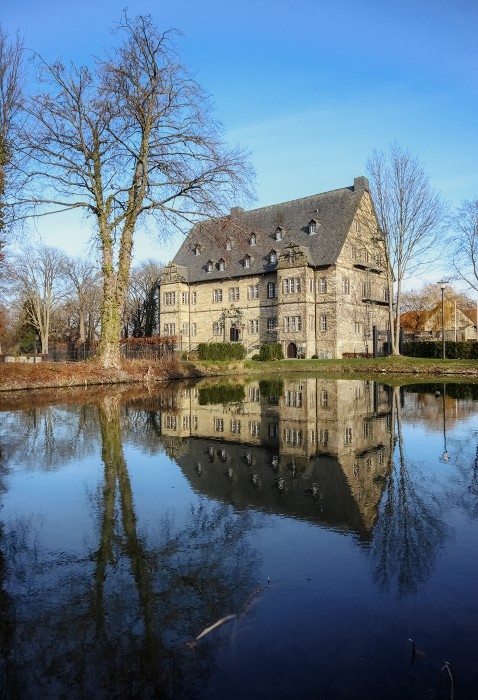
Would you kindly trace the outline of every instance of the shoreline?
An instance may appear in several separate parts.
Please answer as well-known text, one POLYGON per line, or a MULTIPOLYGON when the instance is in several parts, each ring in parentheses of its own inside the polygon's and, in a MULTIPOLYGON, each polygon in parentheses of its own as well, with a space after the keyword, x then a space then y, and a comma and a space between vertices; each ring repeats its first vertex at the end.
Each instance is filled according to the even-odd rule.
POLYGON ((435 381, 439 378, 457 380, 478 381, 478 360, 439 360, 391 356, 386 358, 366 359, 307 360, 283 360, 268 362, 246 360, 239 362, 218 362, 180 361, 175 357, 170 362, 124 361, 121 370, 106 370, 93 361, 70 363, 46 363, 30 364, 18 363, 0 364, 0 398, 3 392, 80 387, 87 388, 103 386, 144 384, 148 385, 180 380, 227 376, 251 376, 255 375, 309 373, 339 378, 369 375, 384 380, 388 376, 396 382, 400 376, 407 382, 415 380, 435 381))

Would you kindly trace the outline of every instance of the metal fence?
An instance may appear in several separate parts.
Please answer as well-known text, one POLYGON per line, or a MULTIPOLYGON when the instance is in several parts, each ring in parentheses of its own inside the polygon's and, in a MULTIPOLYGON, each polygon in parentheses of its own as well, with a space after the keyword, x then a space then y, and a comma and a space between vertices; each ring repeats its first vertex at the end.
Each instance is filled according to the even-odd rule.
MULTIPOLYGON (((125 359, 132 360, 144 360, 155 361, 167 356, 171 356, 177 348, 176 347, 177 342, 175 337, 152 337, 154 338, 138 339, 133 338, 122 341, 120 345, 121 354, 125 359)), ((62 343, 54 345, 50 345, 48 355, 43 355, 42 360, 46 362, 71 362, 84 361, 92 358, 97 354, 98 342, 96 341, 81 343, 62 343)))

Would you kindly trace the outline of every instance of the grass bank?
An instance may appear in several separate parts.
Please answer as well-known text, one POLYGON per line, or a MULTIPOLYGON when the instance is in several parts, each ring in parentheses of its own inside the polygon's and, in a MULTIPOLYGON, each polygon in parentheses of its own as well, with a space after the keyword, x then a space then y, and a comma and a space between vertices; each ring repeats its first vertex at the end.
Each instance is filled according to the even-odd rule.
POLYGON ((86 387, 104 385, 163 382, 173 379, 213 376, 253 376, 257 374, 279 374, 304 373, 323 374, 333 377, 379 377, 385 381, 394 380, 413 381, 419 376, 421 381, 438 377, 469 380, 478 379, 478 360, 447 360, 400 357, 389 357, 373 359, 300 360, 286 360, 266 362, 247 360, 240 362, 182 362, 178 360, 153 362, 143 361, 124 361, 120 370, 106 370, 93 361, 73 363, 40 363, 36 364, 0 363, 0 391, 12 391, 29 389, 71 387, 76 386, 86 387))

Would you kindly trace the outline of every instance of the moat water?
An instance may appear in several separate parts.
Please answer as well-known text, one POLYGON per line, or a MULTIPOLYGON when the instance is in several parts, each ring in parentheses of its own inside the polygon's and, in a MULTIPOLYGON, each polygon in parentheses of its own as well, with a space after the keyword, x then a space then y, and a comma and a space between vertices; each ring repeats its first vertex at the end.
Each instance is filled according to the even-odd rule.
POLYGON ((345 381, 296 376, 244 382, 228 379, 157 387, 21 393, 0 396, 0 698, 220 698, 429 699, 478 697, 478 384, 441 384, 394 387, 370 381, 345 381))

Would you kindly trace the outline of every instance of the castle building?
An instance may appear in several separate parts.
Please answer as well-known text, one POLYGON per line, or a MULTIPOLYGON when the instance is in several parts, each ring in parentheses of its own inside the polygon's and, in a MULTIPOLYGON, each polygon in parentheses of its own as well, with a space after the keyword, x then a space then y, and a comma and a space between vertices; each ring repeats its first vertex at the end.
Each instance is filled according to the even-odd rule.
POLYGON ((192 229, 172 261, 165 267, 161 280, 160 330, 163 335, 177 336, 180 349, 187 351, 194 350, 200 342, 241 342, 249 357, 258 352, 261 345, 273 342, 282 344, 285 357, 341 358, 344 353, 372 352, 372 327, 386 330, 388 323, 388 305, 387 262, 385 248, 370 194, 367 177, 357 177, 352 186, 283 203, 247 211, 235 206, 228 216, 198 223, 192 229))

